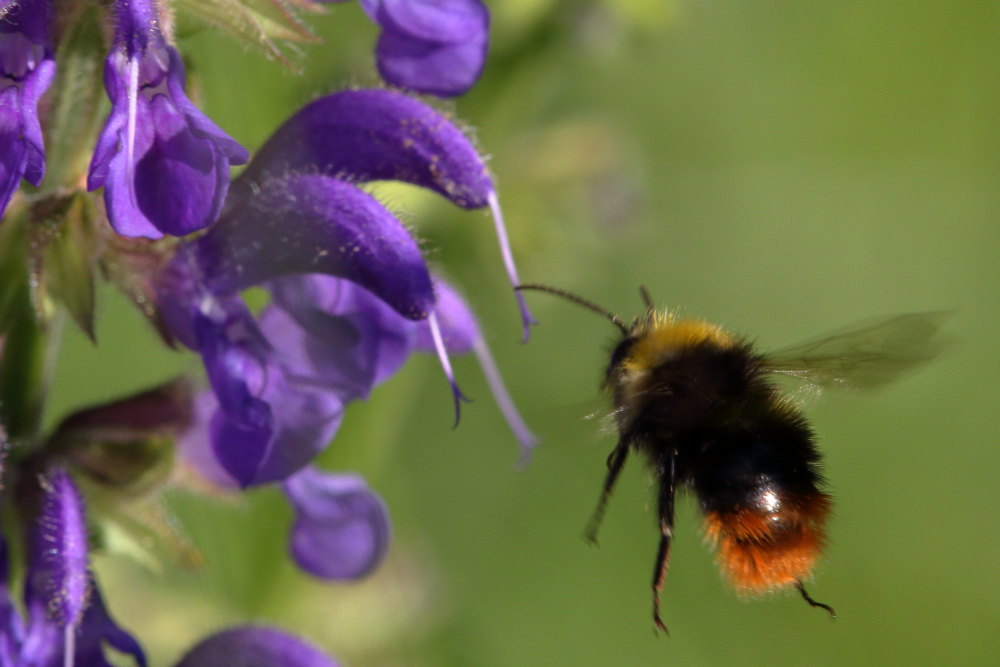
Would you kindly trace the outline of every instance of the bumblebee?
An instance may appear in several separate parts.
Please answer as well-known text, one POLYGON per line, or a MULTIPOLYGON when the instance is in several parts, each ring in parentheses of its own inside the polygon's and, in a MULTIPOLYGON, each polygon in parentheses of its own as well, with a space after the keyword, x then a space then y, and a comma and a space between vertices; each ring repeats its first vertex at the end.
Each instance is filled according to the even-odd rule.
POLYGON ((669 568, 676 493, 683 489, 693 491, 704 518, 704 535, 716 547, 719 567, 736 592, 751 596, 795 587, 809 605, 834 613, 832 608, 811 598, 802 583, 811 576, 824 546, 826 524, 832 504, 821 472, 815 434, 795 401, 781 392, 774 379, 788 375, 816 389, 831 387, 875 387, 891 381, 905 371, 935 357, 943 347, 938 335, 944 313, 905 314, 884 318, 769 354, 761 354, 751 343, 710 322, 658 311, 644 287, 645 312, 628 324, 613 313, 577 295, 547 285, 523 284, 517 289, 550 292, 604 316, 621 331, 604 376, 604 388, 611 394, 618 441, 607 460, 607 471, 598 503, 585 531, 588 541, 596 542, 597 531, 613 488, 630 452, 644 455, 659 484, 657 508, 660 535, 652 581, 654 625, 666 633, 660 614, 660 596, 669 568))

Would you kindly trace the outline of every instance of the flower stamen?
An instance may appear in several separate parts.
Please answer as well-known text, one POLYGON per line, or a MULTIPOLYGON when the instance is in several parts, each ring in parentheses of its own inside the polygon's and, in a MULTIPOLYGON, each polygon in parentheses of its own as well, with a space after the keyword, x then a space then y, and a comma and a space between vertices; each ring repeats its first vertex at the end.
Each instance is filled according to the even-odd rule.
POLYGON ((136 130, 139 64, 137 55, 129 59, 127 67, 128 76, 127 95, 128 104, 126 134, 126 173, 134 173, 134 150, 136 130))
POLYGON ((451 387, 453 395, 455 414, 455 422, 453 427, 457 427, 460 419, 460 405, 461 401, 469 402, 469 399, 463 395, 457 384, 451 364, 449 356, 444 343, 439 324, 436 314, 432 313, 428 316, 427 320, 435 350, 444 373, 451 387))
POLYGON ((478 336, 473 343, 473 351, 482 370, 492 394, 505 419, 518 441, 520 449, 520 456, 517 467, 526 467, 530 460, 533 450, 539 443, 539 439, 529 428, 514 403, 507 389, 491 351, 482 336, 478 336))
MULTIPOLYGON (((500 247, 501 254, 509 280, 513 287, 520 284, 502 213, 495 190, 491 190, 487 197, 488 202, 500 247)), ((527 342, 530 336, 530 326, 538 323, 529 311, 523 292, 515 291, 521 315, 523 326, 522 344, 527 342)))

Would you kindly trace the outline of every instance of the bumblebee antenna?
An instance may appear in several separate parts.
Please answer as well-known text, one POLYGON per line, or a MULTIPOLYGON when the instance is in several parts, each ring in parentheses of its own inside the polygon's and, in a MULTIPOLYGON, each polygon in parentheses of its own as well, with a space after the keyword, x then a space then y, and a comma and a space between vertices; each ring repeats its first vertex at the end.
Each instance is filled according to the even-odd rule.
POLYGON ((645 285, 640 285, 639 290, 642 298, 646 306, 644 317, 647 325, 652 324, 655 314, 655 305, 649 292, 645 285))
POLYGON ((570 292, 554 287, 546 285, 530 283, 516 285, 514 290, 531 290, 545 292, 558 296, 583 307, 604 317, 621 330, 623 334, 628 334, 629 330, 623 321, 615 314, 591 301, 570 292))
POLYGON ((648 310, 652 311, 655 310, 655 305, 649 292, 645 285, 641 285, 639 288, 641 296, 648 310))

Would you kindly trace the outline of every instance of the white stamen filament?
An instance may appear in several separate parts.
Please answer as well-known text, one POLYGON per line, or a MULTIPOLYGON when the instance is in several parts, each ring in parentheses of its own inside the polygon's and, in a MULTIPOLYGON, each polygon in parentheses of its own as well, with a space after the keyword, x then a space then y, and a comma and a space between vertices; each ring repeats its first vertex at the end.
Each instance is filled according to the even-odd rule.
POLYGON ((515 405, 506 387, 496 363, 484 339, 480 336, 474 340, 473 350, 493 396, 505 419, 518 440, 520 448, 520 458, 517 466, 522 467, 528 465, 533 449, 537 446, 539 439, 528 427, 515 405))
POLYGON ((68 622, 64 628, 64 654, 63 667, 73 667, 75 660, 75 625, 68 622))
MULTIPOLYGON (((488 203, 494 223, 502 257, 510 283, 515 287, 520 284, 501 209, 495 191, 491 191, 488 196, 488 203)), ((523 335, 522 342, 528 342, 530 325, 537 323, 528 309, 524 296, 521 291, 516 291, 516 297, 520 308, 523 325, 523 335)))
POLYGON ((432 312, 427 319, 435 350, 445 375, 451 387, 453 393, 456 419, 454 424, 457 426, 460 415, 460 399, 464 398, 456 383, 449 356, 443 340, 436 314, 432 312))
POLYGON ((128 64, 128 75, 127 98, 128 107, 126 133, 126 168, 128 173, 132 173, 134 166, 134 148, 136 129, 139 65, 138 57, 133 57, 128 64))

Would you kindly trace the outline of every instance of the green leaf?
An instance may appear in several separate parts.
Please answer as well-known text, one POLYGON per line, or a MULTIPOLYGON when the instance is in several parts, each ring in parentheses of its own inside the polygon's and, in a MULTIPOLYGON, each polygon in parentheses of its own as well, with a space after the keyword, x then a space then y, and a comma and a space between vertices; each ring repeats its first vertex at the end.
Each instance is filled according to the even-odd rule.
POLYGON ((95 271, 100 249, 99 239, 96 231, 97 217, 88 197, 81 192, 52 202, 53 210, 32 224, 29 233, 31 240, 32 285, 36 306, 41 314, 45 313, 44 300, 50 298, 64 305, 76 323, 91 339, 95 341, 94 326, 95 296, 95 271))
POLYGON ((0 337, 8 330, 11 324, 21 314, 17 312, 19 297, 26 286, 27 274, 25 224, 16 206, 12 204, 0 225, 0 337))
POLYGON ((291 70, 298 72, 298 68, 284 50, 290 50, 289 44, 304 43, 317 43, 321 41, 298 17, 297 10, 317 12, 324 11, 319 6, 299 0, 178 0, 177 5, 192 15, 228 33, 247 46, 251 47, 278 61, 291 70))
POLYGON ((127 502, 117 502, 108 496, 106 490, 92 488, 85 480, 81 485, 87 494, 89 512, 95 517, 99 532, 96 546, 105 552, 129 556, 151 570, 158 572, 163 570, 164 563, 191 571, 199 570, 203 563, 203 557, 180 527, 176 520, 159 498, 134 500, 127 502))
POLYGON ((176 344, 171 333, 161 320, 157 303, 157 289, 153 282, 154 277, 166 260, 170 257, 177 242, 177 238, 169 237, 154 241, 148 239, 123 237, 113 233, 108 233, 103 236, 106 246, 100 258, 100 264, 106 279, 117 286, 154 327, 168 346, 175 347, 176 344))
POLYGON ((0 421, 5 427, 12 442, 20 444, 33 442, 40 426, 48 380, 46 372, 46 338, 38 323, 36 310, 33 306, 29 287, 27 223, 22 206, 12 206, 0 227, 0 339, 0 421))

